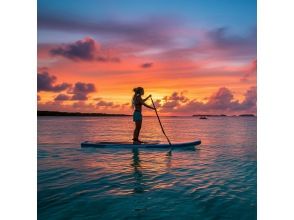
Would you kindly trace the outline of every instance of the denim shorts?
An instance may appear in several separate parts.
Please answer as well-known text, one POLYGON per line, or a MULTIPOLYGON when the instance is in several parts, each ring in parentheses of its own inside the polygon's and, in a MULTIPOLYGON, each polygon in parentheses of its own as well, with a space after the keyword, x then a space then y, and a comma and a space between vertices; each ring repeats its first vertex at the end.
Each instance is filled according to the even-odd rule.
POLYGON ((142 116, 141 112, 137 111, 134 111, 133 116, 133 120, 134 122, 138 121, 142 121, 142 116))

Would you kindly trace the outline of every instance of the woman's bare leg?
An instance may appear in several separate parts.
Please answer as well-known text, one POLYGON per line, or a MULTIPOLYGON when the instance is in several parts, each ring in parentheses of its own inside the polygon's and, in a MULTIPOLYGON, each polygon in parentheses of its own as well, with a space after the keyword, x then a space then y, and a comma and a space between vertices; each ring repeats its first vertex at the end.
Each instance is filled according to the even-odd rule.
POLYGON ((138 140, 141 128, 142 122, 143 121, 136 121, 135 124, 134 134, 133 138, 134 140, 138 140))

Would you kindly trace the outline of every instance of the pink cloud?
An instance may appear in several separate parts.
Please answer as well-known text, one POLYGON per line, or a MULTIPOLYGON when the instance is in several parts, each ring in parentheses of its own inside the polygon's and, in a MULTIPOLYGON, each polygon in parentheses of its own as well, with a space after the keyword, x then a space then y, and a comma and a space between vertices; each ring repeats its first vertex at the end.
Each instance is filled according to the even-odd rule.
POLYGON ((257 67, 257 60, 255 59, 244 69, 243 73, 244 71, 244 73, 241 79, 239 80, 242 82, 247 82, 251 79, 249 78, 256 77, 257 67))
POLYGON ((245 97, 244 101, 234 100, 234 96, 232 91, 225 87, 223 87, 218 89, 215 93, 208 97, 207 102, 203 102, 192 99, 192 100, 186 97, 177 95, 176 96, 174 92, 171 96, 164 98, 160 105, 159 110, 164 113, 173 113, 186 115, 197 114, 238 114, 249 113, 256 114, 256 87, 252 87, 248 89, 244 95, 245 97))
MULTIPOLYGON (((171 95, 155 101, 155 105, 163 115, 182 115, 205 114, 228 114, 228 115, 249 113, 250 114, 256 114, 256 87, 249 88, 244 94, 244 101, 235 100, 233 92, 229 89, 225 87, 222 87, 208 97, 206 102, 195 100, 197 99, 191 99, 184 95, 184 92, 173 92, 171 95)), ((132 109, 130 103, 126 103, 120 104, 105 100, 102 98, 96 98, 88 101, 80 100, 76 102, 71 101, 67 103, 63 101, 74 100, 65 94, 59 94, 54 101, 43 103, 38 102, 38 110, 67 111, 74 112, 72 111, 89 112, 100 112, 117 113, 132 114, 132 109)))
POLYGON ((112 113, 118 113, 131 114, 131 112, 130 105, 126 103, 122 104, 115 103, 107 101, 101 99, 100 101, 96 102, 76 101, 64 102, 64 100, 56 100, 43 103, 38 103, 38 110, 45 111, 54 111, 79 112, 87 112, 91 113, 91 112, 112 113))

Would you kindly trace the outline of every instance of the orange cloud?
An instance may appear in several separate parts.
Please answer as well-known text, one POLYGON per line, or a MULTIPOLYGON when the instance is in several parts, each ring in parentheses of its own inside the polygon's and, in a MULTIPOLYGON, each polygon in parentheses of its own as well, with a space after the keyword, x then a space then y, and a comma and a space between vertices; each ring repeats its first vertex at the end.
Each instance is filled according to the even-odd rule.
MULTIPOLYGON (((38 45, 38 67, 46 67, 45 71, 57 77, 51 85, 56 86, 66 83, 74 85, 78 82, 84 82, 91 83, 97 90, 87 94, 76 94, 74 99, 82 100, 84 99, 94 103, 93 111, 97 109, 93 100, 99 97, 103 99, 105 105, 113 102, 113 106, 109 104, 108 108, 116 111, 120 108, 114 108, 114 106, 129 102, 132 95, 132 88, 139 86, 145 87, 146 92, 160 100, 176 91, 188 90, 187 98, 191 100, 195 99, 205 103, 213 93, 224 86, 231 89, 235 101, 241 102, 246 99, 244 95, 248 88, 256 86, 256 61, 254 52, 254 34, 243 37, 234 36, 227 33, 227 30, 221 29, 202 33, 203 37, 199 44, 190 47, 174 48, 170 45, 165 48, 156 48, 143 44, 134 44, 128 41, 103 43, 99 43, 92 37, 65 44, 46 45, 42 44, 38 45), (101 55, 111 57, 118 57, 121 62, 93 62, 101 55), (251 45, 247 51, 247 45, 251 45), (241 45, 238 50, 238 43, 241 45)), ((43 104, 57 100, 66 102, 68 96, 72 99, 73 94, 68 94, 65 89, 62 94, 57 95, 45 90, 39 92, 39 103, 43 104)), ((85 106, 85 110, 90 108, 85 106)))

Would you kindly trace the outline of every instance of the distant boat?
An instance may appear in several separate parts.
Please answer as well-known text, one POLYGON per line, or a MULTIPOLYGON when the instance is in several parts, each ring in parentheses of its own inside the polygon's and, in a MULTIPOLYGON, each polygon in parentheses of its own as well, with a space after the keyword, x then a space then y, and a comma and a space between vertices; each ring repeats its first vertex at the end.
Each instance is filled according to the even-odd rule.
POLYGON ((255 115, 253 114, 243 114, 239 115, 239 117, 255 117, 255 115))
POLYGON ((205 116, 200 116, 199 120, 200 119, 207 119, 207 117, 205 116))

